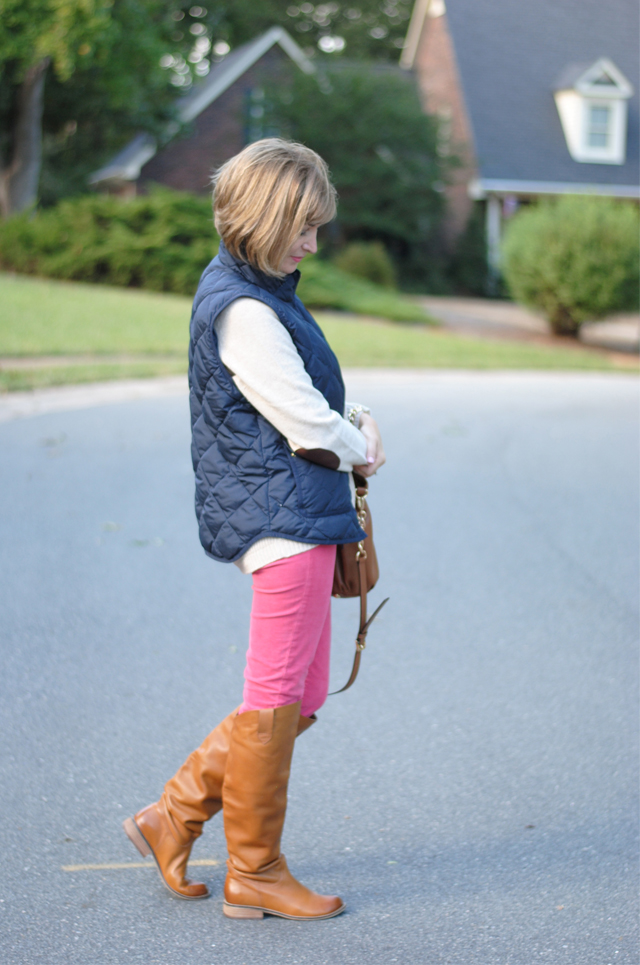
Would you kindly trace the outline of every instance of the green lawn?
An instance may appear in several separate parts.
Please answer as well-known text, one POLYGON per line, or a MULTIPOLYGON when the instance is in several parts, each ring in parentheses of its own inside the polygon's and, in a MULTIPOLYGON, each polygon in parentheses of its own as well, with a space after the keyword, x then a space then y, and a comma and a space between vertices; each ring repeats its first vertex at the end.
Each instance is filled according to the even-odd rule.
MULTIPOLYGON (((128 377, 145 377, 185 372, 191 299, 181 296, 0 274, 0 389, 13 390, 68 383, 128 377), (36 362, 35 357, 60 356, 59 364, 36 362), (33 367, 24 364, 27 359, 34 357, 33 367)), ((491 369, 630 370, 634 363, 622 364, 607 354, 571 346, 550 346, 462 337, 421 325, 406 325, 328 312, 315 313, 343 365, 491 369)))
POLYGON ((186 357, 191 301, 185 296, 79 283, 71 283, 16 275, 0 274, 0 357, 17 356, 83 354, 174 354, 186 357))
POLYGON ((631 358, 620 363, 604 353, 572 346, 549 346, 515 341, 482 339, 455 335, 441 330, 419 326, 390 324, 372 320, 368 321, 329 315, 317 315, 327 337, 343 366, 485 369, 624 370, 635 367, 637 363, 631 358))

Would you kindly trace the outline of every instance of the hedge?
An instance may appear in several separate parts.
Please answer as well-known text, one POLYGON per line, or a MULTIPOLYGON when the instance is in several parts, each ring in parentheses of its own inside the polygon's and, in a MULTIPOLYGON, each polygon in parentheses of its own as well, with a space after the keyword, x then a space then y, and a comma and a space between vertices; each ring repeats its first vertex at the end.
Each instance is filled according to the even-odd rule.
MULTIPOLYGON (((103 195, 92 195, 64 201, 57 206, 31 215, 21 215, 0 222, 0 269, 59 279, 98 283, 193 295, 202 271, 217 252, 219 240, 213 226, 210 200, 158 187, 149 194, 124 201, 103 195)), ((315 257, 304 265, 298 294, 311 307, 322 307, 374 315, 400 321, 428 321, 426 313, 413 301, 365 280, 354 277, 315 257)))

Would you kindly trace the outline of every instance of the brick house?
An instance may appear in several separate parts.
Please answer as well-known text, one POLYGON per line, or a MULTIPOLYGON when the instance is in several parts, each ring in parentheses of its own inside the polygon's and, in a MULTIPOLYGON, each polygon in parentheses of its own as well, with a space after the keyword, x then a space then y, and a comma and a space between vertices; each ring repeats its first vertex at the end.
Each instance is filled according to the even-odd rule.
POLYGON ((441 154, 455 153, 462 162, 448 187, 449 212, 446 233, 450 246, 463 229, 476 200, 485 204, 489 267, 497 274, 502 223, 520 204, 548 195, 581 193, 635 199, 639 199, 638 96, 628 79, 638 77, 638 10, 634 0, 453 0, 427 0, 416 0, 400 65, 414 72, 425 109, 441 119, 441 154))
POLYGON ((167 142, 161 147, 150 134, 140 133, 102 168, 90 177, 89 182, 98 189, 122 196, 143 192, 149 183, 159 183, 177 190, 205 193, 209 191, 212 171, 242 149, 248 142, 270 134, 262 129, 264 85, 284 77, 291 63, 308 74, 316 69, 284 28, 274 27, 259 37, 233 51, 211 69, 205 80, 196 86, 178 102, 178 124, 167 142))

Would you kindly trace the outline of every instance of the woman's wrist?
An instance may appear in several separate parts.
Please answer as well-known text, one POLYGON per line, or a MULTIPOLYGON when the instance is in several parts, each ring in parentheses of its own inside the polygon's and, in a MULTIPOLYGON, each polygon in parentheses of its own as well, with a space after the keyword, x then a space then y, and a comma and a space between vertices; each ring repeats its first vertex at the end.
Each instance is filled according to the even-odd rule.
POLYGON ((363 413, 361 418, 360 431, 363 435, 367 443, 367 454, 366 465, 355 467, 362 475, 367 476, 373 475, 377 470, 386 461, 379 429, 376 420, 368 413, 363 413))
POLYGON ((361 432, 368 427, 373 428, 377 431, 377 424, 375 419, 371 414, 369 410, 359 413, 358 427, 361 432))
POLYGON ((356 428, 360 429, 361 420, 362 416, 371 413, 368 407, 358 404, 348 404, 348 411, 347 420, 356 428))

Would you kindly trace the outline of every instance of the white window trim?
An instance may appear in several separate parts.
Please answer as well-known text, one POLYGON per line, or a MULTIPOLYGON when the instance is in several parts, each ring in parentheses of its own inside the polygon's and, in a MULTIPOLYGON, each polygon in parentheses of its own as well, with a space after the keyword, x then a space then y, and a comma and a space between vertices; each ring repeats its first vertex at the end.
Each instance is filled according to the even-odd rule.
POLYGON ((556 90, 554 96, 568 149, 572 159, 580 163, 624 164, 626 156, 627 102, 632 93, 632 87, 618 69, 607 59, 601 58, 580 76, 572 87, 556 90), (610 112, 609 136, 607 146, 589 145, 590 109, 595 106, 607 107, 610 112), (592 78, 596 77, 604 70, 614 81, 616 86, 606 87, 593 83, 592 78))
POLYGON ((575 84, 575 89, 581 94, 598 98, 618 98, 627 99, 633 94, 633 87, 613 62, 606 58, 601 58, 579 77, 575 84), (602 73, 606 73, 613 81, 615 85, 599 85, 593 81, 602 73))

